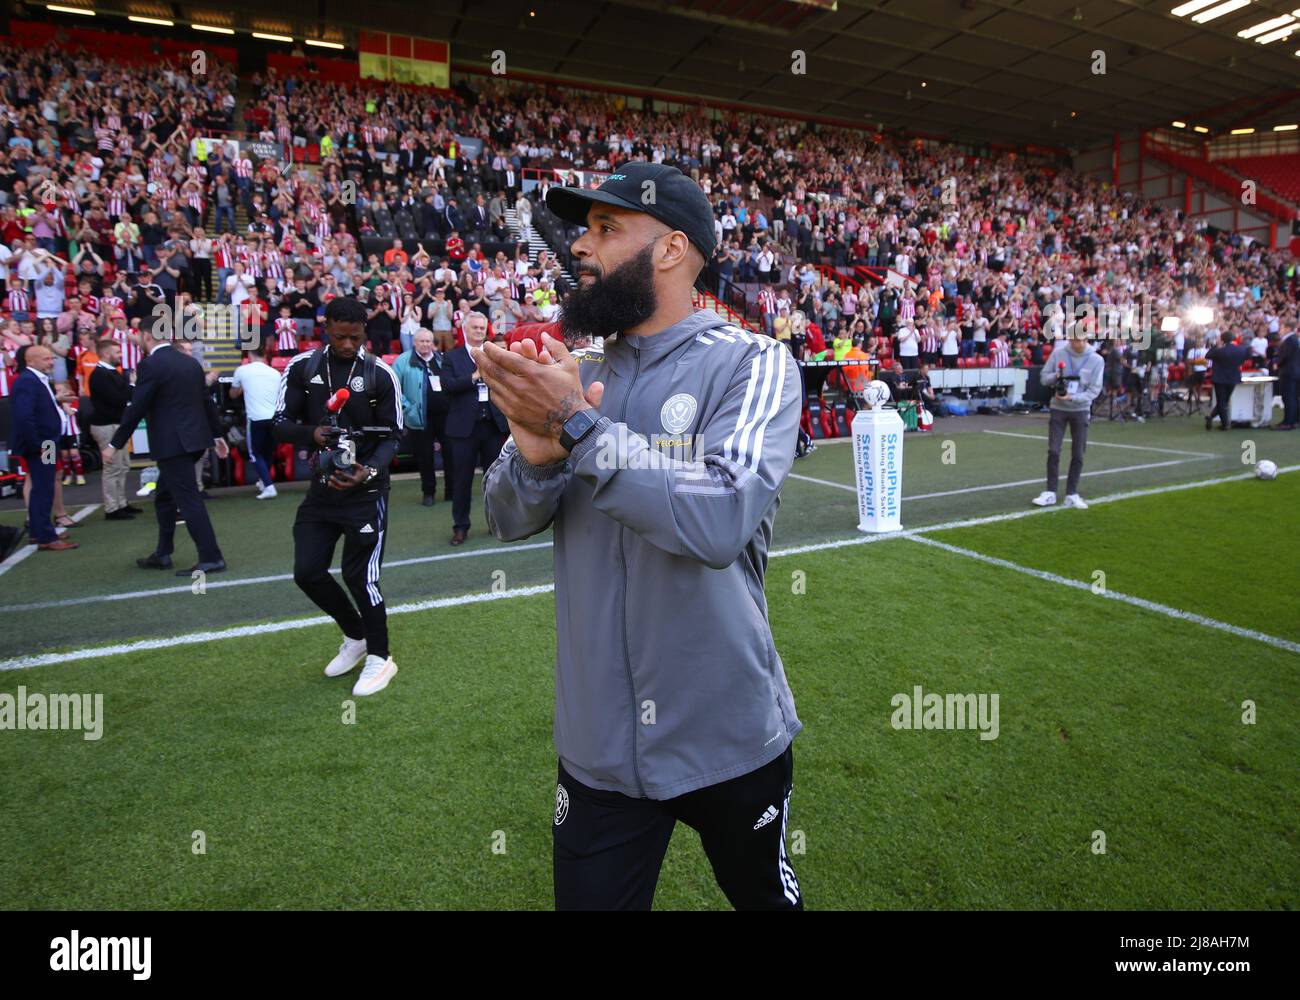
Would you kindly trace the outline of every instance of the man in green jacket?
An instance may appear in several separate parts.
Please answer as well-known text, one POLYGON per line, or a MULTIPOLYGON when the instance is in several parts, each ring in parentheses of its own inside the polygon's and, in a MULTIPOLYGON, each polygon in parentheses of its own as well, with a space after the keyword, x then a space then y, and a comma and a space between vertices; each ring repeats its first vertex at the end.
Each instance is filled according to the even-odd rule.
POLYGON ((424 506, 434 506, 437 489, 435 458, 435 442, 439 445, 443 459, 445 500, 451 500, 449 465, 451 450, 445 431, 448 398, 442 387, 442 357, 435 349, 432 331, 421 328, 414 335, 412 349, 396 358, 393 367, 402 390, 403 417, 407 432, 407 445, 416 456, 420 471, 424 506))

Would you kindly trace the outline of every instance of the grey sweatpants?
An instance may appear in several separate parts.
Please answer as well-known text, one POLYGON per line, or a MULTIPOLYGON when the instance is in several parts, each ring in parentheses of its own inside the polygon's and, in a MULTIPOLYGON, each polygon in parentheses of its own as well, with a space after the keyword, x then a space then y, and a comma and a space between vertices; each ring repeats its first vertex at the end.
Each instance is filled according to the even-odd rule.
POLYGON ((1060 409, 1051 409, 1049 428, 1049 444, 1046 473, 1046 490, 1057 494, 1059 482, 1059 463, 1067 424, 1071 432, 1071 455, 1067 478, 1066 495, 1076 494, 1083 467, 1083 460, 1087 442, 1090 410, 1069 411, 1060 409))

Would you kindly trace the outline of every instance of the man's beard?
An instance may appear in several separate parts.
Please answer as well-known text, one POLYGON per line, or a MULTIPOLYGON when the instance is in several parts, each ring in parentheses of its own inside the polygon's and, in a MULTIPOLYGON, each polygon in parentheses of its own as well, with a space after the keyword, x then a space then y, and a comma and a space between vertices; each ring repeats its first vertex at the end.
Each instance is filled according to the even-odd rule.
MULTIPOLYGON (((653 246, 648 246, 609 273, 584 286, 580 281, 566 299, 561 316, 561 334, 567 344, 579 336, 609 336, 640 325, 652 316, 658 307, 654 287, 653 246)), ((579 274, 590 273, 579 267, 579 274)))

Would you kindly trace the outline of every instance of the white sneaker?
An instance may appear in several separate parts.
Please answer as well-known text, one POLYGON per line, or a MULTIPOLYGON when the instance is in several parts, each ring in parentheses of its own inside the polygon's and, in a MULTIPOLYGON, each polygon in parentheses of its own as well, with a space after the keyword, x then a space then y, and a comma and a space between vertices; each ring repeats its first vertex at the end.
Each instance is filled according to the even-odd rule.
POLYGON ((140 489, 136 492, 136 497, 147 497, 153 494, 156 489, 156 482, 150 482, 142 485, 140 489))
POLYGON ((1044 491, 1032 500, 1033 505, 1043 507, 1057 504, 1057 497, 1055 493, 1048 491, 1044 491))
POLYGON ((398 670, 397 666, 391 657, 385 659, 375 655, 368 655, 366 659, 366 663, 361 675, 355 685, 352 692, 354 696, 368 696, 383 690, 398 670))
POLYGON ((336 677, 348 673, 358 665, 366 656, 366 642, 365 638, 353 639, 345 637, 339 648, 339 652, 327 665, 324 672, 326 677, 336 677))
POLYGON ((278 495, 274 485, 270 485, 261 490, 256 497, 257 500, 276 498, 278 495))
POLYGON ((1087 509, 1089 505, 1077 493, 1067 495, 1064 502, 1064 506, 1070 508, 1083 509, 1087 509))

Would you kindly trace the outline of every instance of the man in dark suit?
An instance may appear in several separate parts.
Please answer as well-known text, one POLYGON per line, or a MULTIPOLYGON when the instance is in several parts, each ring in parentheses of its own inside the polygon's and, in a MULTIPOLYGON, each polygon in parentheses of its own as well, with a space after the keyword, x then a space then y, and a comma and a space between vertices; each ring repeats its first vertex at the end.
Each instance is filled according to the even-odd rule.
POLYGON ((438 238, 439 213, 434 203, 434 196, 430 194, 425 196, 419 210, 419 231, 425 239, 438 238))
MULTIPOLYGON (((98 361, 87 381, 92 404, 89 423, 92 436, 101 449, 110 444, 131 397, 131 388, 127 376, 117 368, 121 363, 122 345, 107 336, 96 343, 98 361)), ((101 477, 102 490, 106 519, 118 521, 130 520, 141 511, 128 503, 126 497, 126 484, 129 471, 129 458, 125 452, 116 452, 113 463, 104 465, 101 477)))
POLYGON ((1215 405, 1213 413, 1205 418, 1205 427, 1207 431, 1211 429, 1214 416, 1219 416, 1221 423, 1220 430, 1227 431, 1231 423, 1230 400, 1235 386, 1241 382, 1241 366, 1250 356, 1250 347, 1232 342, 1225 333, 1219 344, 1206 354, 1212 365, 1211 377, 1214 389, 1215 405))
POLYGON ((54 495, 58 444, 61 436, 69 432, 67 419, 57 399, 49 378, 54 366, 54 354, 47 346, 27 346, 21 358, 25 366, 14 383, 11 392, 12 434, 11 451, 24 459, 31 485, 28 503, 28 516, 31 537, 40 550, 58 551, 78 548, 77 543, 59 537, 51 518, 54 495))
POLYGON ((444 239, 451 233, 461 230, 461 220, 455 199, 448 198, 442 213, 441 224, 441 235, 444 239))
POLYGON ((109 445, 102 452, 106 467, 117 450, 123 448, 142 419, 148 420, 150 454, 158 464, 160 474, 155 493, 155 508, 160 534, 155 552, 136 561, 141 568, 170 569, 178 509, 198 550, 198 562, 191 569, 177 571, 176 576, 189 576, 196 570, 206 573, 223 571, 227 568, 195 479, 194 464, 214 443, 218 457, 224 458, 229 454, 215 406, 207 390, 203 368, 197 361, 175 349, 169 340, 155 338, 147 327, 141 330, 141 343, 148 355, 140 362, 132 398, 109 445))
POLYGON ((1298 398, 1300 387, 1300 334, 1293 330, 1284 335, 1278 350, 1277 359, 1277 372, 1279 379, 1279 389, 1284 403, 1284 414, 1282 422, 1274 427, 1275 430, 1295 430, 1300 422, 1300 402, 1298 398))
POLYGON ((462 322, 465 345, 448 352, 444 357, 441 385, 449 400, 449 408, 446 419, 446 434, 452 446, 451 476, 454 531, 450 541, 454 547, 464 542, 470 527, 470 500, 476 464, 486 470, 499 454, 509 429, 507 419, 489 398, 489 392, 470 353, 471 349, 480 348, 486 339, 487 319, 481 313, 470 311, 462 322))
POLYGON ((477 234, 480 239, 484 238, 489 231, 491 223, 489 210, 482 195, 478 195, 474 204, 471 209, 469 225, 472 233, 477 234))

